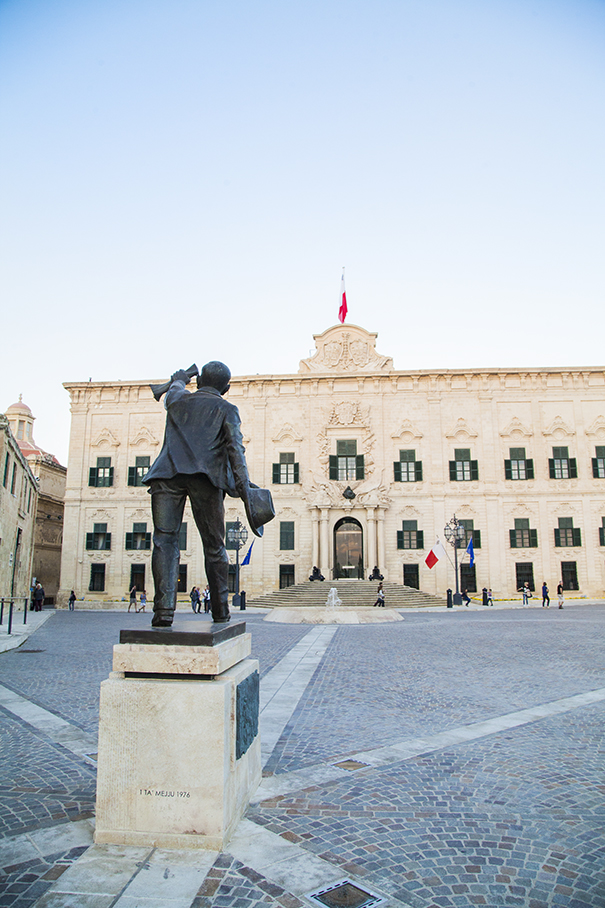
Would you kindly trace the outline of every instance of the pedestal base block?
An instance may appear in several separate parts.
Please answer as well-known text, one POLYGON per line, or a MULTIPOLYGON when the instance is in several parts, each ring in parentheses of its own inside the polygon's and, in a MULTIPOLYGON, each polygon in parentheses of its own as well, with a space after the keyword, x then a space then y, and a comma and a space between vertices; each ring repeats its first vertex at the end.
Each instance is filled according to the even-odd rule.
POLYGON ((168 678, 133 678, 116 671, 101 685, 96 822, 95 843, 157 846, 158 847, 223 849, 261 779, 260 739, 258 733, 258 660, 246 659, 211 680, 168 678))

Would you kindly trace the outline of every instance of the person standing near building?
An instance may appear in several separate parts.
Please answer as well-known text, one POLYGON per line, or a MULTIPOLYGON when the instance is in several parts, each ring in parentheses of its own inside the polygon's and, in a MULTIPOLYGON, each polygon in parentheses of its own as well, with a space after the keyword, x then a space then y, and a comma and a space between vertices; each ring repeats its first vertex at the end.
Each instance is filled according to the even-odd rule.
POLYGON ((564 596, 562 581, 559 581, 557 588, 558 602, 558 608, 563 610, 564 596))
POLYGON ((545 580, 543 581, 542 588, 542 607, 550 607, 549 590, 545 580))
POLYGON ((35 587, 34 594, 34 611, 41 612, 43 609, 45 594, 44 590, 40 582, 37 582, 35 587))
POLYGON ((74 606, 76 599, 76 595, 73 589, 71 591, 68 602, 69 604, 69 610, 73 611, 74 610, 74 606))
POLYGON ((525 582, 522 591, 523 601, 523 605, 527 605, 530 597, 531 597, 531 591, 529 587, 528 582, 525 582))
POLYGON ((139 612, 141 611, 145 612, 146 608, 147 599, 146 598, 146 592, 147 591, 143 590, 140 595, 140 599, 139 608, 135 611, 139 612))
POLYGON ((382 580, 378 586, 377 594, 377 598, 374 604, 374 607, 378 606, 379 607, 385 607, 385 597, 382 580))
POLYGON ((129 612, 134 605, 134 611, 137 612, 137 603, 136 594, 137 592, 136 587, 134 584, 130 591, 129 606, 127 611, 129 612))
POLYGON ((490 587, 488 590, 488 605, 493 607, 494 604, 493 599, 493 595, 492 590, 490 587))
POLYGON ((203 595, 204 613, 207 614, 211 611, 211 603, 210 590, 207 584, 204 590, 203 595))
POLYGON ((190 592, 190 597, 192 610, 194 614, 199 611, 199 592, 197 587, 193 586, 190 592))

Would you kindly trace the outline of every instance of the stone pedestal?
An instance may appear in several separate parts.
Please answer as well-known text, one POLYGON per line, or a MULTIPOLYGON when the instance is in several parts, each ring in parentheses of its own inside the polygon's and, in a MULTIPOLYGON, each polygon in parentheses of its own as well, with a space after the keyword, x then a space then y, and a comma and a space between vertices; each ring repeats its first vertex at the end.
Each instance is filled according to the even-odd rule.
POLYGON ((114 647, 114 670, 101 686, 97 795, 96 842, 164 847, 223 849, 261 779, 260 739, 258 729, 259 662, 250 658, 250 636, 242 623, 203 634, 184 635, 164 629, 144 632, 121 632, 121 643, 114 647))

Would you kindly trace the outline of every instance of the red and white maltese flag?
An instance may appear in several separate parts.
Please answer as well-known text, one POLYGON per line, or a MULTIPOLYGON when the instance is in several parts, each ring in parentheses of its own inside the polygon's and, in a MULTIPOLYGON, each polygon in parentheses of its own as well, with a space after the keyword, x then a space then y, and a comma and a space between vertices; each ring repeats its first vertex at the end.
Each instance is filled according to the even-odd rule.
POLYGON ((446 552, 441 542, 440 542, 438 538, 435 544, 430 551, 425 560, 425 562, 430 570, 442 558, 446 558, 446 552))
POLYGON ((338 317, 340 322, 344 323, 348 311, 346 293, 345 288, 345 284, 344 267, 343 270, 340 291, 340 305, 338 317))

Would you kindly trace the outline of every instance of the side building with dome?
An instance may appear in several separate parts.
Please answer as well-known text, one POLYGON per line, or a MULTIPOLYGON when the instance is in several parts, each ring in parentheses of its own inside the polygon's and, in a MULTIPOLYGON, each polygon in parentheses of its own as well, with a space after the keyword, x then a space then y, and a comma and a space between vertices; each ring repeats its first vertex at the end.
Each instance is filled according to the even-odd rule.
MULTIPOLYGON (((315 335, 316 351, 291 374, 234 376, 228 398, 239 407, 251 480, 272 490, 277 517, 254 543, 249 564, 241 568, 241 585, 250 598, 306 581, 314 565, 327 577, 366 578, 375 565, 387 580, 442 596, 455 585, 453 566, 443 558, 430 570, 424 560, 438 537, 445 542, 444 527, 455 514, 462 528, 460 586, 472 593, 490 587, 497 598, 516 597, 526 581, 537 591, 544 580, 553 591, 560 579, 570 595, 602 598, 605 594, 605 372, 604 368, 494 368, 451 370, 407 370, 395 367, 391 358, 377 351, 377 334, 347 323, 315 335), (472 537, 475 563, 464 552, 472 537)), ((63 602, 72 588, 100 607, 126 596, 133 585, 153 597, 151 569, 152 528, 150 498, 141 480, 162 447, 165 408, 154 400, 148 379, 133 381, 65 383, 71 399, 72 422, 66 495, 61 594, 63 602)), ((201 544, 188 506, 181 527, 180 592, 184 598, 193 585, 205 586, 201 544)), ((226 498, 226 527, 246 518, 239 500, 226 498)), ((175 368, 194 358, 189 352, 175 368)))

